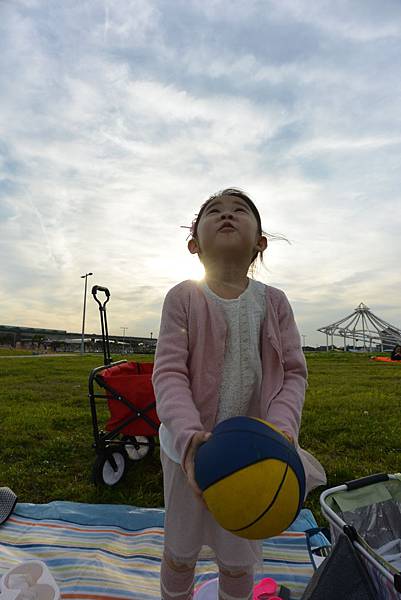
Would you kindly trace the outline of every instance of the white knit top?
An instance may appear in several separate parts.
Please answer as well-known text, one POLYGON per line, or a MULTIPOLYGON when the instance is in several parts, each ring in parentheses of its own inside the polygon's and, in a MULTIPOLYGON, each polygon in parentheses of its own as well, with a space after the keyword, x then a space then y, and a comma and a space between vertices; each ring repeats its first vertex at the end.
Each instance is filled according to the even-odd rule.
MULTIPOLYGON (((219 404, 217 422, 236 416, 246 414, 249 405, 254 395, 259 395, 262 378, 262 369, 260 347, 260 335, 261 327, 266 315, 266 287, 263 283, 249 279, 248 286, 237 299, 224 299, 214 293, 205 282, 201 284, 204 291, 223 311, 227 325, 227 332, 224 363, 219 395, 219 404)), ((172 461, 181 462, 173 446, 171 435, 162 422, 159 431, 160 446, 172 461)))

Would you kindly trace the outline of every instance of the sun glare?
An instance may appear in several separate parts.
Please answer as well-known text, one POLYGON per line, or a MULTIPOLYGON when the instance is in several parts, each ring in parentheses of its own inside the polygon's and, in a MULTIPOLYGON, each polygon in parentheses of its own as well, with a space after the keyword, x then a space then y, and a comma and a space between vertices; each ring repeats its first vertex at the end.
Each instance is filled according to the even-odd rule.
POLYGON ((176 265, 177 269, 173 271, 177 273, 178 279, 183 280, 189 279, 200 280, 204 278, 205 273, 204 268, 202 264, 199 260, 197 256, 193 256, 189 255, 180 264, 176 265))
POLYGON ((148 271, 147 275, 156 279, 159 277, 165 278, 167 276, 172 285, 188 279, 197 280, 203 279, 204 275, 204 267, 196 256, 192 256, 188 254, 188 256, 185 255, 176 260, 175 260, 170 257, 157 257, 157 259, 150 260, 148 264, 148 271))

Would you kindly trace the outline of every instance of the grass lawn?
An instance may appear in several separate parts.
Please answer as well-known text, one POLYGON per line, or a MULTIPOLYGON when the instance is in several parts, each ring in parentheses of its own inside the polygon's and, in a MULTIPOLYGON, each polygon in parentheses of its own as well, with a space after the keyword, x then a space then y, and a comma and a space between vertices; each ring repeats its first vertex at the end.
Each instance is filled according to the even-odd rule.
MULTIPOLYGON (((114 488, 96 488, 91 481, 91 471, 95 456, 92 446, 93 437, 87 387, 88 376, 92 368, 102 363, 102 354, 85 356, 10 358, 0 359, 0 384, 1 388, 0 415, 1 432, 0 451, 0 485, 7 485, 16 492, 21 502, 41 503, 56 500, 68 500, 80 502, 129 504, 147 507, 163 506, 161 471, 157 449, 154 456, 133 464, 126 479, 114 488)), ((323 464, 327 472, 329 487, 351 479, 382 471, 396 472, 401 470, 401 437, 399 424, 401 412, 400 382, 401 366, 370 362, 367 354, 311 353, 307 355, 309 371, 309 386, 303 416, 300 444, 315 455, 323 464)), ((324 524, 320 516, 318 499, 321 490, 317 490, 309 496, 305 505, 313 510, 319 522, 324 524)), ((135 357, 131 355, 128 360, 153 360, 152 356, 135 357)), ((98 414, 105 419, 108 413, 104 404, 98 414)))

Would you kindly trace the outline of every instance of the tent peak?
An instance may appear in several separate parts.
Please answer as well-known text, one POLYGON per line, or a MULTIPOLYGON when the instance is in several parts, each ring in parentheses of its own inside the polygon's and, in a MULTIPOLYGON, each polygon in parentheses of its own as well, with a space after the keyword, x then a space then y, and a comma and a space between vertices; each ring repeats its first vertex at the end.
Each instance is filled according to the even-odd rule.
POLYGON ((370 312, 370 308, 365 304, 362 301, 355 310, 356 311, 363 311, 370 312))

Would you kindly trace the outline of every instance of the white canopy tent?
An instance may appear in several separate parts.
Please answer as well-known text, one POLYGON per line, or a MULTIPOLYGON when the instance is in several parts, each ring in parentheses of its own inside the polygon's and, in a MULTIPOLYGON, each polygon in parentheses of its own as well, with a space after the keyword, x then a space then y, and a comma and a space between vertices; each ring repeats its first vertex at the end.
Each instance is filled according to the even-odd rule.
POLYGON ((353 313, 334 323, 318 329, 318 331, 326 334, 326 341, 327 351, 329 348, 329 336, 331 339, 331 346, 334 346, 333 337, 338 336, 342 337, 344 342, 344 350, 347 350, 347 341, 352 342, 354 349, 359 341, 362 343, 362 349, 372 351, 376 346, 380 346, 381 352, 397 344, 401 344, 401 330, 385 321, 374 314, 364 303, 360 303, 353 313))

